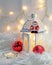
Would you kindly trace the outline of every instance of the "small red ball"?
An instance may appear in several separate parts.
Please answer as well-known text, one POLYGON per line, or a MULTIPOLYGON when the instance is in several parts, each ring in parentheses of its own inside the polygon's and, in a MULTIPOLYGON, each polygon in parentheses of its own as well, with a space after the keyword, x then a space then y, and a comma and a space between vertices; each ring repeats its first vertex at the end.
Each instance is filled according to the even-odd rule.
POLYGON ((33 52, 36 53, 42 54, 45 50, 44 47, 40 45, 36 45, 33 49, 33 52))
POLYGON ((30 27, 30 30, 34 30, 34 26, 32 24, 30 27))
POLYGON ((23 43, 20 41, 15 41, 12 46, 12 49, 17 52, 21 52, 23 48, 23 43))
POLYGON ((39 31, 37 30, 39 30, 39 26, 37 25, 35 28, 35 30, 39 31))

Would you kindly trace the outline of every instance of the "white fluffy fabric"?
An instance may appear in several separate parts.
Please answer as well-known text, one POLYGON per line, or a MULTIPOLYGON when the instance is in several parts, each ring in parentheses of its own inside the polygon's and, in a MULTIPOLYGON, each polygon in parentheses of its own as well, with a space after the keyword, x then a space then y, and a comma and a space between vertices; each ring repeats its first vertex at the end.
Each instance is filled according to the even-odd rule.
POLYGON ((51 55, 46 52, 45 52, 42 54, 28 53, 27 53, 23 51, 20 53, 19 53, 17 57, 7 59, 7 58, 3 56, 3 53, 14 52, 11 50, 11 46, 15 39, 16 40, 18 38, 20 33, 12 33, 8 34, 2 33, 4 34, 0 34, 0 65, 52 65, 52 59, 51 55))
MULTIPOLYGON (((4 57, 0 56, 3 58, 0 58, 0 65, 52 65, 52 58, 49 54, 45 52, 42 54, 29 53, 29 54, 23 51, 22 53, 19 53, 17 57, 8 59, 4 57)), ((1 55, 1 54, 0 53, 0 55, 1 55)))

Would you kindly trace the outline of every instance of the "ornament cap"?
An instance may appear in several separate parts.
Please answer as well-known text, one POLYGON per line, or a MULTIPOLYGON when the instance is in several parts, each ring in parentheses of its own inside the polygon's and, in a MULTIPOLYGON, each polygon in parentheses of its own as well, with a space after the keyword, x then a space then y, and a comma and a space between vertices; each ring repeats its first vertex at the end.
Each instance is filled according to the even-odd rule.
POLYGON ((35 17, 35 14, 33 13, 32 12, 31 17, 34 21, 35 17))

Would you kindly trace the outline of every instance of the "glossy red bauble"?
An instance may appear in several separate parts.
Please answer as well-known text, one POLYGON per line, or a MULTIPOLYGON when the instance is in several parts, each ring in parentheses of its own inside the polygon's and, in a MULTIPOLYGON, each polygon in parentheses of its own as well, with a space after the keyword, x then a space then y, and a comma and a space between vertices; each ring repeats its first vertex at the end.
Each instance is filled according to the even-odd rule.
POLYGON ((30 27, 30 30, 34 30, 34 26, 32 24, 30 27))
POLYGON ((35 28, 35 30, 39 31, 37 30, 39 30, 39 26, 37 25, 35 28))
POLYGON ((20 41, 15 41, 12 46, 12 49, 17 52, 21 52, 23 48, 23 43, 20 41))
POLYGON ((33 52, 36 53, 42 54, 45 50, 44 47, 40 45, 36 45, 33 49, 33 52))

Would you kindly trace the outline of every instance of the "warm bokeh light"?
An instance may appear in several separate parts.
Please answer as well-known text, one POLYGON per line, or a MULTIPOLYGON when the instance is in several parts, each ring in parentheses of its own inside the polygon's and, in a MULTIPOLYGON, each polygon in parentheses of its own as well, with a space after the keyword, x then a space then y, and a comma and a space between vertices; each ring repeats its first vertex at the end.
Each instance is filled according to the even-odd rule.
POLYGON ((24 44, 24 49, 28 52, 31 50, 29 49, 28 48, 28 41, 27 37, 24 37, 24 42, 23 46, 24 44))
POLYGON ((11 11, 10 10, 9 15, 13 15, 14 13, 15 12, 11 11))
POLYGON ((50 15, 49 18, 50 21, 52 21, 52 15, 50 15))
POLYGON ((22 8, 23 11, 27 11, 27 6, 23 5, 22 8))
POLYGON ((33 41, 35 41, 35 35, 33 38, 33 41))
POLYGON ((39 3, 44 3, 44 0, 38 0, 39 3))
POLYGON ((39 5, 39 8, 43 8, 43 5, 39 5))
POLYGON ((32 50, 35 45, 35 35, 34 34, 30 34, 30 50, 32 53, 32 50))
POLYGON ((17 28, 19 31, 22 29, 22 25, 20 24, 19 25, 18 23, 17 28))
POLYGON ((22 19, 18 22, 21 22, 19 23, 23 25, 25 23, 24 19, 22 19))
POLYGON ((40 4, 42 5, 38 5, 39 10, 40 9, 43 9, 45 7, 44 4, 40 4))
POLYGON ((10 31, 11 28, 8 24, 7 29, 7 31, 10 31))
POLYGON ((45 28, 46 32, 44 33, 48 33, 48 29, 49 31, 48 26, 45 25, 45 28))

